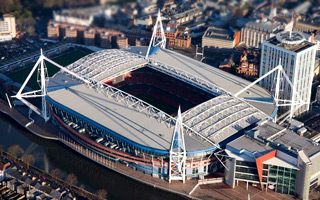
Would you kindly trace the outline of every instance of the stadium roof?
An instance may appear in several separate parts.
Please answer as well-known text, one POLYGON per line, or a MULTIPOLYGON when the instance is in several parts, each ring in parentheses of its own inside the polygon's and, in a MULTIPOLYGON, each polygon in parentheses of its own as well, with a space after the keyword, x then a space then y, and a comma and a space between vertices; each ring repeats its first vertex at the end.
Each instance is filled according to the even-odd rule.
MULTIPOLYGON (((147 147, 163 150, 168 150, 170 148, 174 126, 169 127, 166 123, 159 123, 156 118, 147 117, 145 113, 141 112, 137 112, 135 108, 129 108, 111 98, 107 98, 102 92, 74 80, 64 74, 58 73, 50 83, 48 97, 49 102, 53 104, 57 103, 61 104, 66 108, 80 114, 84 119, 91 120, 103 126, 108 129, 125 137, 132 141, 147 147), (56 89, 55 86, 59 86, 63 84, 69 84, 73 86, 69 87, 56 89)), ((185 135, 185 142, 187 151, 192 152, 210 148, 212 146, 210 143, 203 141, 196 137, 185 135)))
POLYGON ((281 149, 285 149, 288 151, 295 152, 293 153, 298 154, 298 150, 299 151, 303 150, 308 157, 310 157, 319 152, 320 152, 320 146, 316 143, 312 141, 312 140, 299 135, 275 123, 266 121, 267 122, 264 122, 259 126, 255 128, 255 131, 257 131, 258 137, 263 139, 269 142, 279 145, 280 150, 281 149))
MULTIPOLYGON (((205 102, 186 111, 183 115, 187 151, 191 152, 205 150, 222 141, 252 124, 268 117, 262 110, 271 113, 274 109, 273 104, 265 104, 264 108, 257 104, 252 107, 251 100, 247 102, 237 98, 232 95, 250 83, 249 82, 197 61, 167 50, 161 50, 146 61, 140 54, 143 49, 131 49, 131 52, 119 50, 103 50, 89 55, 68 66, 67 68, 93 83, 89 85, 81 83, 69 76, 60 72, 50 79, 48 89, 48 99, 52 104, 57 103, 89 120, 93 121, 106 128, 134 142, 147 147, 164 150, 169 150, 172 137, 175 119, 166 113, 151 105, 137 98, 118 89, 102 83, 110 79, 142 67, 149 67, 188 83, 199 88, 215 94, 217 97, 205 102)), ((241 98, 262 99, 272 99, 267 91, 256 85, 246 93, 242 94, 241 98)))
MULTIPOLYGON (((244 79, 223 71, 219 69, 193 59, 178 53, 168 50, 160 50, 158 53, 151 57, 151 59, 157 62, 162 63, 168 66, 172 66, 177 69, 181 69, 181 70, 189 73, 211 83, 225 91, 233 95, 240 91, 242 89, 252 83, 244 79)), ((267 90, 263 88, 258 85, 255 85, 247 90, 247 91, 239 95, 239 98, 243 98, 252 105, 265 113, 270 116, 275 109, 275 105, 272 103, 273 99, 271 95, 267 90), (269 104, 265 103, 261 103, 257 101, 271 102, 269 104)), ((132 47, 130 51, 134 52, 138 52, 144 54, 144 49, 140 48, 136 48, 132 47)))

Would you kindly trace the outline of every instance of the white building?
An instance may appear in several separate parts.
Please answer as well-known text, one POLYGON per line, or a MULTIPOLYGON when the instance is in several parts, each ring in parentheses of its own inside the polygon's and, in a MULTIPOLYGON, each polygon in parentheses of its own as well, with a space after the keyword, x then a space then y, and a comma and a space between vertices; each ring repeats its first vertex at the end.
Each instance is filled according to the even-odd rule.
POLYGON ((16 27, 15 18, 14 16, 9 14, 5 14, 4 16, 3 14, 3 20, 0 20, 0 42, 9 41, 16 37, 16 27))
POLYGON ((151 15, 149 15, 147 16, 135 19, 134 20, 134 25, 136 26, 140 25, 145 26, 150 26, 154 23, 153 22, 151 15))
POLYGON ((283 29, 283 26, 278 22, 265 21, 267 22, 250 22, 245 25, 241 30, 241 42, 245 44, 249 47, 252 47, 259 48, 262 42, 274 36, 283 29))
POLYGON ((54 11, 53 13, 54 21, 59 22, 66 23, 83 26, 90 26, 93 22, 95 17, 97 16, 101 16, 111 14, 112 9, 107 10, 102 6, 93 6, 91 7, 81 8, 65 9, 58 11, 54 11))
MULTIPOLYGON (((282 32, 266 41, 262 45, 260 71, 260 77, 277 66, 281 61, 281 64, 293 85, 293 91, 288 82, 284 80, 284 78, 281 79, 280 92, 281 90, 280 99, 291 100, 295 105, 287 106, 291 116, 297 116, 309 110, 311 94, 312 83, 314 75, 315 61, 317 46, 307 41, 302 33, 298 32, 282 32), (297 105, 300 99, 306 104, 303 105, 297 105)), ((273 93, 275 91, 276 81, 276 72, 264 79, 260 83, 261 85, 273 93)))

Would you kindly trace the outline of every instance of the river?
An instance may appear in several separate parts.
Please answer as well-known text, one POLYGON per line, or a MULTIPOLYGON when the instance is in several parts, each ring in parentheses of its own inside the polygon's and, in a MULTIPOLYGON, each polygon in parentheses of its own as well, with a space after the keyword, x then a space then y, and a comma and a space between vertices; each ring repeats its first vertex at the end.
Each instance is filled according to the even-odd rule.
POLYGON ((0 144, 6 149, 10 146, 16 144, 20 145, 24 150, 25 153, 34 155, 36 159, 35 166, 49 172, 53 169, 57 168, 61 170, 64 178, 67 174, 72 173, 76 175, 78 179, 78 186, 82 185, 87 190, 94 192, 99 189, 103 188, 108 191, 108 199, 114 200, 127 199, 149 199, 156 200, 185 199, 180 196, 165 192, 143 184, 135 181, 129 178, 114 172, 93 162, 73 151, 59 142, 57 141, 51 141, 42 139, 30 133, 15 123, 10 121, 10 119, 4 116, 0 115, 0 144))

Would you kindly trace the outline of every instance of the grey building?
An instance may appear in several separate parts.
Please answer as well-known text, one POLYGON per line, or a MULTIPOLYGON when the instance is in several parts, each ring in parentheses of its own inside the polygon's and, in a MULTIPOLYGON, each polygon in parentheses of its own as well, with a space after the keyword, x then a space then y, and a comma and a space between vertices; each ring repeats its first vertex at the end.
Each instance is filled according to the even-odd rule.
POLYGON ((225 172, 225 182, 233 187, 240 182, 245 182, 248 184, 254 184, 259 185, 261 189, 266 191, 271 190, 281 193, 295 195, 302 199, 308 199, 310 190, 316 187, 320 184, 320 147, 318 143, 314 143, 311 139, 304 138, 289 130, 270 121, 263 121, 255 128, 248 133, 227 144, 226 151, 229 157, 226 164, 228 168, 225 172))
POLYGON ((207 47, 226 48, 233 48, 235 45, 233 35, 229 30, 211 26, 213 27, 209 27, 205 32, 202 38, 202 48, 207 47))
MULTIPOLYGON (((302 33, 298 32, 281 32, 263 43, 262 46, 260 68, 260 77, 279 65, 280 60, 283 68, 293 85, 293 90, 290 86, 288 82, 282 79, 281 84, 281 92, 280 97, 281 99, 290 100, 296 104, 289 106, 284 111, 290 110, 290 116, 297 116, 309 110, 311 94, 312 83, 314 75, 315 61, 317 46, 307 41, 302 33), (298 104, 301 100, 305 103, 304 105, 298 104)), ((261 81, 260 84, 271 92, 275 92, 276 79, 275 72, 261 81)))

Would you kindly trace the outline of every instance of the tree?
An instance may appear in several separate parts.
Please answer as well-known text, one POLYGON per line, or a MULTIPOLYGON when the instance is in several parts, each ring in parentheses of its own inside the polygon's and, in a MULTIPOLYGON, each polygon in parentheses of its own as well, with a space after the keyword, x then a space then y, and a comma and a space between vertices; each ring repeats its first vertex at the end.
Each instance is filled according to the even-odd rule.
POLYGON ((52 170, 51 169, 50 175, 51 173, 51 176, 55 178, 59 178, 60 180, 61 176, 61 170, 57 168, 52 170))
POLYGON ((19 0, 1 0, 0 3, 0 14, 9 13, 20 9, 21 8, 21 4, 19 0))
POLYGON ((2 153, 4 150, 4 146, 2 145, 0 145, 0 155, 2 155, 2 153))
POLYGON ((29 34, 29 35, 33 35, 35 32, 35 20, 32 15, 32 12, 28 10, 24 9, 22 10, 18 10, 13 14, 16 16, 16 20, 17 28, 18 30, 29 34))
POLYGON ((85 190, 85 186, 86 185, 82 184, 78 187, 80 188, 84 190, 85 190))
POLYGON ((16 158, 21 157, 24 152, 24 151, 20 145, 14 144, 16 145, 12 145, 7 149, 9 150, 7 150, 9 154, 16 158))
POLYGON ((69 174, 66 178, 66 182, 71 185, 76 185, 78 182, 77 176, 74 174, 73 173, 69 174))
POLYGON ((22 161, 28 165, 29 166, 30 165, 34 165, 35 161, 35 157, 34 156, 30 154, 27 154, 22 156, 22 161))
POLYGON ((106 190, 104 189, 100 189, 98 190, 97 190, 96 194, 97 196, 100 200, 107 199, 108 194, 106 190))

